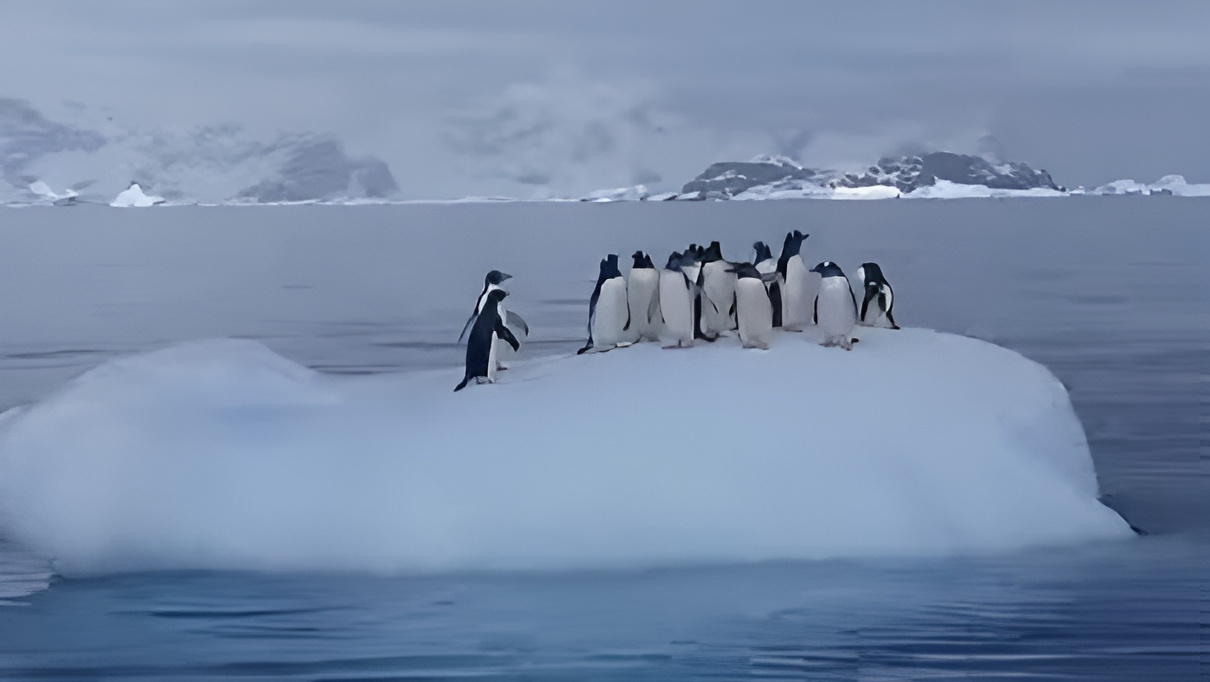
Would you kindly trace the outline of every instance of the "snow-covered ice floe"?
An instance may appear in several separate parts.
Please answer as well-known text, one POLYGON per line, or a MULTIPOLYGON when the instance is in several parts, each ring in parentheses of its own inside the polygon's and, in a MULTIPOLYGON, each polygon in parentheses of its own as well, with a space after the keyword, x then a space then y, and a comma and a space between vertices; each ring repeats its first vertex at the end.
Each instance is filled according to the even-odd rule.
POLYGON ((497 382, 453 393, 461 368, 359 377, 327 375, 308 370, 249 340, 205 340, 109 362, 86 373, 41 402, 0 415, 0 525, 7 535, 52 558, 63 573, 155 568, 321 569, 422 572, 443 570, 609 568, 712 562, 969 553, 1084 542, 1132 535, 1126 521, 1098 501, 1097 481, 1085 436, 1062 384, 1043 366, 987 342, 920 329, 858 329, 861 341, 852 352, 822 348, 812 332, 776 335, 768 352, 742 350, 734 339, 676 352, 648 344, 603 353, 519 362, 497 382))
POLYGON ((1210 196, 1210 184, 1198 184, 1188 183, 1183 175, 1167 175, 1150 184, 1140 183, 1130 179, 1119 180, 1096 188, 1092 193, 1097 194, 1136 194, 1140 195, 1161 194, 1170 194, 1178 196, 1210 196))
POLYGON ((117 195, 109 205, 115 207, 148 207, 164 203, 165 199, 163 197, 147 195, 138 183, 132 183, 128 188, 117 195))
POLYGON ((939 179, 932 185, 918 188, 904 195, 905 198, 918 199, 947 199, 980 198, 1039 197, 1059 197, 1066 196, 1067 192, 1041 187, 1026 189, 1001 189, 993 188, 983 185, 967 185, 939 179))

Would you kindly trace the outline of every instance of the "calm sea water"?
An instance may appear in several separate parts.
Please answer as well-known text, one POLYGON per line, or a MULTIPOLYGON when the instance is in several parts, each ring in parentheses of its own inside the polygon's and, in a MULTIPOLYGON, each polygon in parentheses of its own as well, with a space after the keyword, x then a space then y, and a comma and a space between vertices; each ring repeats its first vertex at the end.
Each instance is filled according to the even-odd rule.
POLYGON ((526 355, 567 353, 579 345, 599 257, 644 248, 658 257, 689 243, 720 239, 729 258, 746 257, 755 238, 777 243, 789 228, 811 233, 803 253, 807 260, 833 259, 850 270, 866 259, 880 262, 895 287, 898 321, 991 339, 1046 364, 1064 381, 1087 431, 1105 500, 1147 535, 1126 542, 994 556, 917 560, 803 562, 589 573, 400 576, 175 572, 62 579, 44 559, 0 540, 0 679, 190 679, 407 680, 470 676, 510 679, 738 679, 886 680, 968 677, 1104 680, 1206 680, 1210 671, 1210 622, 1205 601, 1210 573, 1210 467, 1206 444, 1210 309, 1204 261, 1210 250, 1210 200, 1163 197, 1092 197, 1055 200, 1018 200, 644 204, 495 204, 328 207, 0 209, 0 407, 28 403, 108 358, 203 336, 254 337, 291 359, 328 372, 378 372, 460 364, 455 339, 487 269, 510 271, 513 307, 534 329, 526 355))

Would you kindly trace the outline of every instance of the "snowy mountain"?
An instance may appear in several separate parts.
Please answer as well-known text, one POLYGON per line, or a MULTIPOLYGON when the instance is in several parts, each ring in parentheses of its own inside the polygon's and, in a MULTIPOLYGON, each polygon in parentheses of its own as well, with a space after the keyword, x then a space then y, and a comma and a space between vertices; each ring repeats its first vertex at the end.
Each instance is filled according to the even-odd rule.
POLYGON ((162 197, 166 203, 255 203, 388 198, 399 189, 388 165, 374 156, 354 157, 347 154, 340 140, 333 135, 313 132, 283 133, 265 142, 238 125, 227 124, 176 129, 147 130, 121 125, 81 107, 74 123, 53 121, 22 100, 0 99, 0 203, 59 204, 81 202, 110 203, 136 182, 147 194, 162 197))
POLYGON ((747 162, 722 162, 713 164, 682 188, 681 197, 715 199, 748 198, 776 198, 824 196, 876 196, 880 198, 910 193, 942 182, 983 187, 995 190, 1045 190, 1063 192, 1046 171, 1034 169, 1027 164, 947 152, 933 152, 921 155, 896 158, 885 157, 863 171, 855 172, 808 168, 786 157, 759 157, 747 162), (886 188, 894 191, 844 192, 862 188, 886 188))

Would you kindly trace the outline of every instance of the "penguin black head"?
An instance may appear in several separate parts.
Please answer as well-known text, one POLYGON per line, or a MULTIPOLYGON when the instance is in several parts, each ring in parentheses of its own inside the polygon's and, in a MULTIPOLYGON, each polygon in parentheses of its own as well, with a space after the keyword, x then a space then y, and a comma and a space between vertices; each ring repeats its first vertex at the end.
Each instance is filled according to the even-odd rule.
POLYGON ((871 262, 866 262, 860 266, 859 271, 863 280, 867 285, 871 283, 876 285, 886 283, 885 278, 878 264, 871 262))
POLYGON ((495 302, 497 303, 507 296, 508 296, 508 292, 502 289, 494 289, 487 293, 487 300, 490 302, 495 302))
POLYGON ((735 273, 739 279, 748 278, 762 279, 762 275, 753 264, 745 262, 736 264, 732 267, 728 268, 727 272, 735 273))
POLYGON ((721 246, 719 241, 712 241, 710 245, 701 252, 701 262, 706 263, 723 260, 721 252, 721 246))
POLYGON ((621 277, 619 266, 619 256, 616 254, 610 254, 600 262, 600 278, 602 281, 616 277, 621 277))
POLYGON ((680 271, 683 255, 679 252, 673 251, 669 257, 665 269, 672 271, 680 271))
POLYGON ((497 270, 492 270, 485 276, 485 285, 499 285, 504 281, 512 277, 510 275, 497 270))
POLYGON ((771 248, 762 241, 758 241, 754 243, 753 247, 755 251, 755 262, 761 262, 772 258, 771 248))
POLYGON ((843 277, 845 276, 841 268, 831 261, 825 261, 820 263, 809 271, 819 273, 823 278, 834 277, 843 277))
POLYGON ((632 255, 633 261, 632 268, 643 268, 650 267, 648 264, 650 260, 648 256, 643 251, 639 250, 632 255))

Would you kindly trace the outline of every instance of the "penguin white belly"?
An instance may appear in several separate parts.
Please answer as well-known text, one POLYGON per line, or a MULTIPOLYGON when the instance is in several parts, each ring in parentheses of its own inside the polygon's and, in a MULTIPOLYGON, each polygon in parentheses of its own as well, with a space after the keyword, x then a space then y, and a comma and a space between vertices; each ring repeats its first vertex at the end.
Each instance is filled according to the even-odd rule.
MULTIPOLYGON (((503 363, 503 359, 513 352, 509 345, 494 333, 490 359, 492 373, 499 368, 507 369, 507 366, 503 363)), ((497 304, 499 319, 506 324, 507 318, 507 312, 502 302, 497 304)))
POLYGON ((856 323, 857 313, 847 280, 842 277, 828 277, 822 279, 818 296, 817 310, 818 314, 818 324, 824 334, 826 343, 849 346, 849 337, 856 323))
POLYGON ((768 339, 772 329, 772 305, 764 285, 760 280, 753 278, 738 279, 736 290, 736 305, 738 320, 738 328, 741 341, 745 348, 768 348, 768 339))
POLYGON ((624 328, 627 322, 628 310, 626 286, 625 281, 620 277, 613 277, 602 284, 593 319, 593 344, 603 350, 628 342, 624 328))
POLYGON ((661 339, 677 345, 693 345, 693 321, 692 302, 688 286, 682 273, 674 271, 666 270, 661 272, 658 293, 663 321, 661 332, 661 339))
POLYGON ((703 302, 702 314, 704 330, 707 334, 714 335, 732 329, 730 309, 735 296, 737 280, 736 274, 728 272, 729 264, 723 261, 713 261, 703 266, 703 292, 710 302, 703 302))
POLYGON ((812 286, 810 272, 799 255, 795 255, 788 260, 786 269, 785 282, 782 290, 783 328, 794 330, 801 330, 811 319, 811 308, 814 298, 811 291, 812 286))
POLYGON ((658 298, 659 272, 651 268, 631 269, 630 279, 627 285, 627 295, 631 324, 629 338, 634 341, 645 340, 659 341, 659 312, 658 301, 653 308, 653 298, 658 298), (649 312, 654 313, 649 318, 649 312))
POLYGON ((498 357, 498 345, 502 342, 493 330, 491 338, 491 342, 489 346, 489 354, 487 368, 487 379, 488 383, 494 383, 496 378, 498 357))

